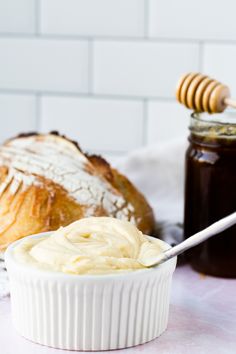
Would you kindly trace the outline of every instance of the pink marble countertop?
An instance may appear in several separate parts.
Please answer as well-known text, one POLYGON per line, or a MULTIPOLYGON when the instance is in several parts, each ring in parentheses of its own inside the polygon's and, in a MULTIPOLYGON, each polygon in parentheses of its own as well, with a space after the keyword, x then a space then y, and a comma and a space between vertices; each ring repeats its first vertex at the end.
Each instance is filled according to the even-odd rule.
MULTIPOLYGON (((211 277, 206 277, 194 272, 187 266, 177 268, 174 274, 172 290, 169 323, 167 331, 160 337, 155 340, 143 345, 123 350, 112 351, 112 353, 124 353, 131 354, 135 353, 162 354, 181 354, 185 353, 198 354, 236 354, 236 280, 219 279, 211 277)), ((12 326, 10 315, 10 299, 0 300, 0 354, 49 354, 68 353, 70 352, 45 347, 29 342, 17 334, 12 326)))

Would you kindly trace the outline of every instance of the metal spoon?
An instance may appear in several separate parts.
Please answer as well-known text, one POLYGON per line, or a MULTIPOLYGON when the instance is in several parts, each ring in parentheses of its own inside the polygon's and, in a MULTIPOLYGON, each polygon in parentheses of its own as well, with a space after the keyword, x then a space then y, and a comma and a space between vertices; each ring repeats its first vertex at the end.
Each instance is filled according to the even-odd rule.
POLYGON ((236 212, 231 214, 214 223, 208 227, 201 231, 195 234, 179 244, 173 247, 168 249, 154 257, 147 259, 139 260, 140 263, 145 266, 148 267, 154 266, 162 263, 172 258, 197 245, 211 237, 221 232, 235 224, 236 224, 236 212))

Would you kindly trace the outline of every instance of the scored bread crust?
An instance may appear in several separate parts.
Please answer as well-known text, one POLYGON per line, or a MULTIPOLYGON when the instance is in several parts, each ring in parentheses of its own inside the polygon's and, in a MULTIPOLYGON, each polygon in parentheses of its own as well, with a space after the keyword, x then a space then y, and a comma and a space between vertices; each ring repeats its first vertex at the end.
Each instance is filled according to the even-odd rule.
POLYGON ((132 221, 143 232, 147 234, 152 233, 154 226, 154 219, 153 212, 145 198, 126 177, 113 168, 101 156, 84 154, 78 144, 54 132, 47 134, 23 134, 13 139, 8 140, 0 149, 0 251, 4 250, 11 242, 28 235, 48 231, 55 230, 61 226, 65 226, 78 219, 90 216, 110 216, 132 221))

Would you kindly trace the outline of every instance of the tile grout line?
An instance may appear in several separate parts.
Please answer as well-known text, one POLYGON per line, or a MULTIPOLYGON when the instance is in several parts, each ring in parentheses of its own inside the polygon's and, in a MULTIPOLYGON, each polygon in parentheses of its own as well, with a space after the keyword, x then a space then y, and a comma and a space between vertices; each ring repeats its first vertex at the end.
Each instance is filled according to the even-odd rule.
MULTIPOLYGON (((192 44, 199 44, 203 43, 207 44, 230 45, 236 45, 236 39, 224 39, 202 38, 192 38, 170 37, 172 36, 164 37, 149 37, 148 34, 144 36, 130 36, 100 35, 90 35, 68 34, 59 33, 55 34, 50 33, 41 33, 40 29, 41 13, 41 0, 36 0, 35 13, 35 33, 17 32, 0 32, 0 38, 23 39, 30 39, 34 38, 36 34, 41 38, 47 40, 53 39, 58 40, 83 40, 87 41, 92 40, 102 41, 133 42, 163 43, 192 44)), ((149 13, 148 2, 145 6, 145 15, 146 16, 144 33, 148 32, 149 13)))
POLYGON ((36 16, 39 17, 35 24, 35 28, 37 28, 38 36, 34 33, 18 32, 0 32, 0 38, 19 39, 31 39, 37 37, 47 40, 74 40, 89 41, 89 40, 120 42, 137 42, 157 43, 187 44, 198 44, 202 43, 206 44, 226 45, 236 45, 236 39, 225 39, 199 38, 195 38, 165 37, 133 36, 109 36, 87 35, 69 34, 65 34, 61 33, 55 34, 40 33, 40 16, 36 16))
POLYGON ((144 0, 144 31, 143 35, 144 33, 144 37, 147 41, 149 34, 149 14, 150 4, 149 0, 144 0))
POLYGON ((94 42, 92 39, 88 41, 88 94, 92 97, 94 93, 94 42))
POLYGON ((41 93, 37 92, 39 93, 36 93, 35 97, 36 103, 35 112, 36 110, 35 115, 35 129, 37 132, 40 131, 41 121, 41 103, 42 105, 41 99, 41 95, 42 97, 41 93))
POLYGON ((35 37, 39 37, 40 35, 40 29, 41 25, 40 27, 41 19, 41 0, 34 0, 35 6, 35 12, 34 17, 35 15, 35 37))
POLYGON ((0 94, 10 94, 15 95, 13 94, 22 95, 34 95, 39 94, 42 96, 49 96, 66 97, 71 98, 76 97, 96 99, 105 99, 109 100, 109 99, 129 101, 137 101, 148 100, 161 101, 172 102, 176 99, 174 97, 156 96, 141 96, 113 94, 101 94, 97 93, 95 94, 93 93, 91 94, 87 92, 81 93, 83 92, 65 92, 53 91, 49 91, 43 90, 45 91, 40 92, 36 90, 18 89, 0 88, 0 94))
MULTIPOLYGON (((47 40, 77 40, 86 41, 90 40, 120 42, 136 42, 159 43, 163 43, 194 44, 198 44, 201 42, 205 42, 209 44, 232 44, 236 44, 236 40, 228 39, 224 40, 212 39, 190 38, 163 37, 125 36, 108 36, 89 35, 67 34, 60 33, 56 34, 40 33, 40 14, 39 14, 37 22, 37 31, 40 38, 47 40)), ((0 32, 0 38, 23 39, 31 39, 35 37, 35 34, 23 32, 0 32)), ((40 12, 40 6, 38 11, 40 12)), ((38 5, 36 8, 38 8, 39 4, 38 5)))

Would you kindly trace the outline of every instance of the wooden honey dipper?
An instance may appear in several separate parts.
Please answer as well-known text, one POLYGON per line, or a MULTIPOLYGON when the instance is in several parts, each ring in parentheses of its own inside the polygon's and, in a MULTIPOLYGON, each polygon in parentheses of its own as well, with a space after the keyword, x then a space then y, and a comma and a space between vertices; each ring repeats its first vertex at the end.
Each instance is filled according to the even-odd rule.
POLYGON ((179 81, 177 85, 176 92, 176 97, 178 101, 182 104, 184 104, 187 108, 192 109, 198 112, 219 113, 224 111, 227 106, 230 106, 236 108, 236 102, 230 98, 230 92, 229 88, 225 85, 205 75, 198 73, 189 73, 182 76, 179 81))

